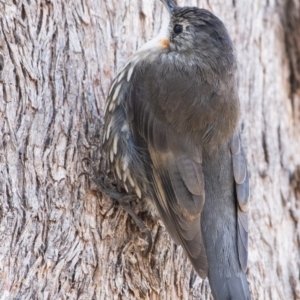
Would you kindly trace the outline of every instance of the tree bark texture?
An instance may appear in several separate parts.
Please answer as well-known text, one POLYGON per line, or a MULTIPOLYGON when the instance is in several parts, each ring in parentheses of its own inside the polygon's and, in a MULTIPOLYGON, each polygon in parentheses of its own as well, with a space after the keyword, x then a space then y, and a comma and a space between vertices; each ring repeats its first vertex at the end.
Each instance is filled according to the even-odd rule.
MULTIPOLYGON (((81 162, 84 157, 89 157, 98 165, 100 161, 102 119, 105 100, 111 81, 129 56, 157 33, 167 12, 159 0, 66 0, 0 0, 0 299, 212 299, 208 282, 197 277, 181 248, 173 243, 159 220, 144 212, 141 203, 135 203, 134 207, 153 234, 154 248, 149 256, 143 258, 141 251, 145 243, 144 237, 128 215, 110 199, 100 194, 88 178, 78 176, 83 171, 81 162)), ((244 135, 251 178, 251 194, 248 278, 253 299, 300 299, 299 269, 300 265, 300 40, 300 0, 255 0, 251 1, 233 0, 179 0, 179 5, 194 5, 211 10, 224 21, 235 44, 239 67, 239 93, 242 106, 244 135)))

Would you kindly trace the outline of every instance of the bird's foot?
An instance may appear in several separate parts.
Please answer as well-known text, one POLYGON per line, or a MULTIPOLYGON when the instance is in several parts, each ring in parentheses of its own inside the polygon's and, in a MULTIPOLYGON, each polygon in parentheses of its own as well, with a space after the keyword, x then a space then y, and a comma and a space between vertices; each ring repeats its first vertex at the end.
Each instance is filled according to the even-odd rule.
POLYGON ((121 207, 131 216, 140 230, 142 232, 146 234, 148 245, 147 249, 143 252, 143 256, 147 256, 151 251, 153 242, 151 233, 144 223, 136 214, 129 203, 137 199, 137 196, 132 194, 126 194, 118 191, 112 180, 103 172, 98 172, 92 160, 88 158, 84 158, 82 161, 84 171, 78 176, 86 175, 90 178, 100 191, 118 202, 121 207))

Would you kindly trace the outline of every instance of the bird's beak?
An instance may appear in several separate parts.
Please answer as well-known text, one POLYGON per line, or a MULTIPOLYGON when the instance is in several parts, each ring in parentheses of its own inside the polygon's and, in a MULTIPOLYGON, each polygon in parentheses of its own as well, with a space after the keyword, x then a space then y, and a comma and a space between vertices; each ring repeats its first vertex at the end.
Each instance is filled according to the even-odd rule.
POLYGON ((170 13, 172 13, 172 12, 176 7, 177 9, 177 5, 171 0, 161 0, 165 5, 170 13))

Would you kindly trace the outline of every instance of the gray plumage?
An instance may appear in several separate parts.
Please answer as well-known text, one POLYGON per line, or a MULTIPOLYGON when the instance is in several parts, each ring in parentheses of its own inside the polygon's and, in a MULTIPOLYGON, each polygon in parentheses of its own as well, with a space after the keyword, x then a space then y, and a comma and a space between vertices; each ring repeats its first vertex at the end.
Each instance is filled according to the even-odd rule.
POLYGON ((203 278, 208 275, 214 299, 250 299, 245 272, 247 267, 248 245, 248 212, 249 184, 246 161, 240 140, 238 125, 240 112, 235 76, 236 72, 236 63, 232 43, 222 22, 207 10, 190 7, 179 8, 171 0, 165 0, 171 16, 168 26, 154 40, 149 42, 131 57, 114 81, 109 93, 105 116, 105 127, 104 144, 111 167, 119 183, 128 192, 134 192, 140 199, 150 199, 149 207, 153 206, 160 216, 173 240, 182 246, 198 274, 203 278))

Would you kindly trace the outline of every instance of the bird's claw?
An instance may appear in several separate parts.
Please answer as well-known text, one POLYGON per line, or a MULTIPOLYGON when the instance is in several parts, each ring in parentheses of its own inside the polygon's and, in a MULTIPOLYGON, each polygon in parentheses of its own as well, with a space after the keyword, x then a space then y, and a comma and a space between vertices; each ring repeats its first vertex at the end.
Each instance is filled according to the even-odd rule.
POLYGON ((130 204, 131 201, 136 200, 137 196, 132 194, 125 194, 118 191, 113 185, 107 176, 103 173, 97 174, 97 172, 93 162, 91 159, 86 157, 82 159, 82 164, 84 171, 78 175, 80 176, 87 175, 96 185, 99 190, 104 194, 105 194, 118 202, 121 207, 130 215, 137 225, 141 232, 145 233, 147 237, 148 246, 146 251, 142 252, 143 256, 147 256, 150 252, 152 248, 153 242, 151 233, 144 223, 136 214, 133 210, 130 204), (88 170, 86 166, 86 161, 91 166, 88 170))

